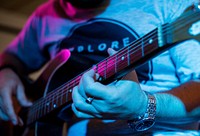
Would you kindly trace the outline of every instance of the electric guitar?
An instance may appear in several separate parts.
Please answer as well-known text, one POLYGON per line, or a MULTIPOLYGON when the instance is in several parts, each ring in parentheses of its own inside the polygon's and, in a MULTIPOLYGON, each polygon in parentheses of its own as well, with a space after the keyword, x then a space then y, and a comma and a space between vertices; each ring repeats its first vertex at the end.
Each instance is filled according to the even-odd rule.
MULTIPOLYGON (((174 22, 161 25, 149 33, 133 42, 128 46, 124 47, 115 54, 103 60, 97 64, 95 68, 91 67, 100 75, 99 82, 106 84, 111 82, 122 77, 140 65, 156 56, 170 48, 174 46, 178 43, 190 39, 195 39, 200 41, 200 10, 191 10, 186 12, 175 21, 174 22)), ((70 52, 66 49, 61 51, 53 61, 49 64, 47 69, 40 76, 37 81, 35 81, 31 87, 29 87, 28 91, 39 92, 41 97, 42 98, 37 97, 37 99, 30 108, 26 109, 27 112, 26 117, 23 114, 22 116, 25 120, 25 126, 30 126, 39 122, 53 120, 52 116, 53 116, 64 107, 68 107, 69 108, 72 102, 72 89, 79 84, 80 79, 84 72, 67 81, 58 84, 60 77, 64 71, 70 57, 70 52)))

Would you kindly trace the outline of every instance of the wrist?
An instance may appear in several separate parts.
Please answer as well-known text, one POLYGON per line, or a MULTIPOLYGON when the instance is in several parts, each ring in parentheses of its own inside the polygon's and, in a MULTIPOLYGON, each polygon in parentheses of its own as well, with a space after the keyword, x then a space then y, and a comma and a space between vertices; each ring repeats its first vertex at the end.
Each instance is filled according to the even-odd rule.
POLYGON ((134 110, 136 111, 133 112, 135 112, 132 118, 132 119, 136 119, 140 116, 144 115, 147 109, 148 103, 148 96, 146 92, 144 90, 143 96, 138 99, 138 103, 136 104, 138 104, 138 108, 134 110))
POLYGON ((149 129, 153 126, 155 122, 156 110, 156 100, 154 96, 148 93, 146 93, 148 98, 148 102, 147 104, 145 113, 142 114, 136 118, 132 120, 128 120, 128 126, 135 131, 144 131, 149 129))

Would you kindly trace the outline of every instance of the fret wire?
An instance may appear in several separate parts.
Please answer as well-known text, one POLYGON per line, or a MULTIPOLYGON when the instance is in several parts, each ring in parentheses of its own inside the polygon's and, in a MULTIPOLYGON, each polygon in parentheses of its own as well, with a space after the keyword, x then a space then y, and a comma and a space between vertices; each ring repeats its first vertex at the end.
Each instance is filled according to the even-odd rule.
POLYGON ((127 61, 127 54, 126 56, 127 52, 126 49, 127 51, 127 47, 125 47, 124 50, 123 50, 118 54, 120 55, 122 56, 118 57, 117 61, 119 62, 116 64, 120 64, 117 66, 119 70, 123 69, 121 68, 125 66, 121 65, 122 63, 127 61), (123 55, 121 55, 121 54, 122 54, 123 55))
POLYGON ((118 58, 119 58, 119 57, 118 56, 118 58))
POLYGON ((50 103, 51 105, 50 100, 47 99, 46 101, 46 105, 47 113, 49 113, 50 109, 50 103))
MULTIPOLYGON (((61 106, 63 103, 63 95, 61 95, 60 102, 59 100, 61 106)), ((61 94, 63 94, 63 93, 64 92, 62 88, 61 94)))
POLYGON ((107 66, 106 71, 107 77, 109 77, 115 74, 115 71, 114 70, 116 65, 115 62, 115 57, 111 57, 113 58, 107 59, 107 66))
POLYGON ((63 103, 65 103, 68 99, 69 92, 67 91, 65 95, 65 99, 63 103))
POLYGON ((96 64, 96 67, 95 72, 99 74, 99 64, 96 64))
MULTIPOLYGON (((54 109, 58 107, 59 105, 58 100, 59 102, 58 97, 59 95, 60 97, 59 93, 56 93, 55 98, 54 102, 55 100, 54 105, 54 109)), ((60 92, 59 90, 58 92, 60 92)))
POLYGON ((95 65, 92 67, 96 69, 94 69, 95 73, 99 73, 98 72, 99 65, 95 65))
POLYGON ((127 59, 128 63, 128 67, 130 64, 130 57, 129 50, 130 52, 129 48, 130 50, 130 46, 126 47, 128 48, 127 53, 127 57, 128 61, 127 59))
MULTIPOLYGON (((31 116, 29 111, 28 113, 28 119, 30 119, 29 122, 33 122, 34 118, 34 116, 32 114, 31 116)), ((28 124, 28 121, 27 122, 28 124)))
POLYGON ((34 115, 34 120, 37 119, 38 111, 38 109, 34 115))
MULTIPOLYGON (((121 53, 122 53, 122 52, 121 51, 121 53)), ((118 58, 119 58, 119 57, 118 56, 118 58)), ((115 62, 115 64, 116 64, 116 63, 115 62)))
POLYGON ((44 104, 41 104, 38 111, 39 111, 38 116, 39 119, 42 115, 42 105, 44 104))
POLYGON ((43 108, 44 102, 40 107, 40 113, 39 117, 41 117, 43 114, 43 108))
POLYGON ((45 116, 46 114, 46 99, 44 99, 44 105, 43 112, 45 116))
POLYGON ((37 116, 35 117, 39 118, 40 114, 40 108, 39 106, 37 116))
POLYGON ((118 69, 117 68, 117 63, 116 65, 117 61, 117 55, 113 55, 115 56, 115 64, 114 62, 115 66, 115 72, 116 74, 118 69))
POLYGON ((50 107, 50 111, 54 110, 53 109, 54 101, 54 96, 53 94, 52 101, 50 107))
POLYGON ((118 60, 118 55, 121 53, 117 53, 116 56, 116 62, 115 65, 118 73, 119 68, 118 70, 118 64, 117 66, 118 60))
POLYGON ((142 57, 144 57, 144 45, 143 36, 142 38, 142 47, 141 45, 142 53, 142 57))
MULTIPOLYGON (((104 77, 104 73, 102 73, 102 70, 101 72, 99 68, 101 67, 105 67, 104 64, 106 62, 102 61, 104 62, 99 62, 101 63, 97 64, 97 69, 98 67, 97 72, 99 75, 99 76, 104 77)), ((103 72, 105 72, 104 69, 103 72)))
POLYGON ((105 64, 106 62, 104 72, 104 79, 107 79, 107 70, 108 66, 107 68, 108 62, 107 64, 108 59, 105 59, 105 64))
MULTIPOLYGON (((36 113, 33 114, 33 118, 35 121, 37 112, 37 110, 36 113)), ((33 113, 33 112, 32 111, 32 113, 33 113)))

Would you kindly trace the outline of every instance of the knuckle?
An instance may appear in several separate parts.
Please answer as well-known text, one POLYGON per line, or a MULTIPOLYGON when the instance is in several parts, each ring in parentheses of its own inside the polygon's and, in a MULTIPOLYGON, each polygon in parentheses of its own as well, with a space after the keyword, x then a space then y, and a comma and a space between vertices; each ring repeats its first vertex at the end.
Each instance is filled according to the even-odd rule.
POLYGON ((6 114, 7 113, 8 115, 12 115, 10 114, 12 113, 8 105, 5 105, 3 108, 6 114))
POLYGON ((10 110, 9 111, 8 109, 7 114, 10 118, 13 118, 14 117, 14 113, 10 110))
POLYGON ((108 96, 109 100, 108 98, 107 101, 109 104, 117 103, 115 102, 119 101, 119 97, 120 98, 118 94, 117 96, 117 93, 113 94, 108 96))
POLYGON ((74 106, 78 109, 80 109, 80 107, 84 104, 79 100, 78 100, 74 102, 74 106))
POLYGON ((86 73, 82 75, 82 81, 86 80, 87 76, 87 73, 86 73))
POLYGON ((99 108, 99 112, 102 114, 104 114, 108 113, 108 109, 105 105, 103 108, 99 108))
POLYGON ((81 118, 82 117, 80 112, 78 111, 74 113, 76 114, 75 115, 79 118, 81 118))
POLYGON ((86 86, 85 89, 85 90, 89 91, 93 89, 92 85, 88 85, 90 86, 86 86))

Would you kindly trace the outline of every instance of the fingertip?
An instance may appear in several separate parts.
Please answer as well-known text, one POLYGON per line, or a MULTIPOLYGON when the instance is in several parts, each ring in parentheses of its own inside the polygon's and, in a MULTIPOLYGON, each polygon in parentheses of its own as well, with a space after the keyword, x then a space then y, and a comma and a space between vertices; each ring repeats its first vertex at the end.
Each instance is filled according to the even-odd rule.
POLYGON ((113 50, 115 49, 110 48, 109 47, 107 51, 109 55, 110 56, 114 55, 117 51, 113 50))
POLYGON ((109 54, 113 49, 112 48, 108 48, 107 51, 109 54))
POLYGON ((27 107, 32 105, 32 102, 28 100, 25 94, 24 90, 22 86, 19 86, 17 92, 17 98, 20 104, 23 106, 27 107))
POLYGON ((72 103, 71 108, 74 113, 76 112, 76 107, 75 109, 74 103, 72 103))
POLYGON ((95 71, 96 70, 92 69, 90 70, 84 74, 87 75, 91 77, 93 77, 95 75, 95 71))
POLYGON ((33 104, 31 101, 27 100, 27 105, 32 106, 33 104))
POLYGON ((74 87, 72 93, 72 100, 74 100, 74 96, 76 92, 77 88, 78 87, 74 87))
POLYGON ((19 116, 18 119, 18 124, 19 126, 23 126, 24 124, 21 118, 19 116))
POLYGON ((33 103, 27 100, 28 99, 22 99, 24 100, 19 100, 20 104, 23 106, 27 107, 32 106, 33 103))
POLYGON ((13 125, 17 125, 18 123, 16 113, 15 113, 12 101, 11 96, 7 94, 5 94, 5 96, 3 98, 3 105, 5 105, 1 107, 2 112, 4 112, 4 114, 9 118, 7 119, 11 121, 13 125))
POLYGON ((28 107, 33 105, 33 103, 28 101, 26 105, 27 107, 28 105, 28 107))
POLYGON ((18 122, 16 121, 18 120, 12 119, 11 121, 13 125, 17 125, 18 122))
POLYGON ((95 73, 95 69, 91 69, 90 71, 89 69, 89 73, 95 73))

